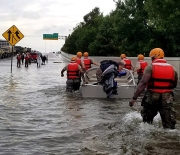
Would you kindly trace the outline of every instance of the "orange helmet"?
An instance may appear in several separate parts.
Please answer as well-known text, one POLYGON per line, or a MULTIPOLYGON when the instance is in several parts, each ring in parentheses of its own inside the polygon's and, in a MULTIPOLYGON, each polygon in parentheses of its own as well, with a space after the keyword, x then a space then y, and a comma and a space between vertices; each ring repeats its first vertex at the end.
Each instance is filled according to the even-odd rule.
POLYGON ((82 52, 77 52, 76 56, 77 55, 78 58, 79 56, 81 59, 82 56, 82 52))
POLYGON ((139 54, 138 57, 139 60, 144 60, 144 55, 143 54, 139 54))
POLYGON ((76 57, 74 55, 71 59, 71 61, 76 61, 76 57))
POLYGON ((86 57, 88 57, 89 56, 88 52, 84 52, 83 56, 86 57))
POLYGON ((126 56, 125 54, 121 54, 120 56, 122 59, 127 57, 126 56))
POLYGON ((151 50, 149 54, 150 57, 159 58, 164 58, 164 51, 160 48, 155 48, 151 50))

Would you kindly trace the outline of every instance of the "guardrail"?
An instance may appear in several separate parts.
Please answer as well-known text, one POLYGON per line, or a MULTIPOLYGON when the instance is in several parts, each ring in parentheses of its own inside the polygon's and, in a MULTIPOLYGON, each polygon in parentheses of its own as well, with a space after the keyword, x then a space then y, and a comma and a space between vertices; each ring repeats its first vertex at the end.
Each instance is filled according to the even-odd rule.
MULTIPOLYGON (((174 67, 178 74, 178 82, 180 79, 180 58, 178 57, 167 57, 163 58, 166 59, 168 63, 172 65, 174 67)), ((121 60, 120 57, 104 57, 100 56, 102 57, 96 56, 89 56, 89 58, 90 58, 94 61, 98 63, 99 63, 103 60, 109 59, 112 60, 117 61, 117 62, 121 60)), ((72 56, 73 56, 75 55, 64 53, 65 52, 61 52, 61 55, 65 57, 70 60, 72 56)), ((132 62, 135 67, 137 60, 138 62, 137 58, 138 57, 128 57, 132 62)), ((145 61, 149 62, 147 63, 150 64, 151 62, 151 58, 149 57, 145 57, 145 61)))

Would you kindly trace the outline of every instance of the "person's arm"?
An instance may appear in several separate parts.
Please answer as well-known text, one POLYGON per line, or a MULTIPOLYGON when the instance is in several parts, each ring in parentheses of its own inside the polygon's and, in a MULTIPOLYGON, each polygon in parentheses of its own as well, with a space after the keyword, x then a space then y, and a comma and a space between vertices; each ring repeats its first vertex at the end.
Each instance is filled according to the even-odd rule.
POLYGON ((81 65, 83 70, 85 70, 85 67, 84 62, 85 61, 81 60, 81 65))
POLYGON ((91 60, 91 64, 93 64, 97 66, 99 66, 99 64, 91 60))
POLYGON ((85 82, 84 73, 84 72, 80 65, 79 66, 79 71, 81 72, 81 76, 83 80, 83 82, 85 82))
POLYGON ((140 69, 141 69, 140 63, 138 62, 136 63, 136 67, 134 71, 135 72, 136 72, 140 69))
POLYGON ((131 60, 131 70, 134 71, 134 69, 135 69, 133 64, 131 60))
POLYGON ((133 106, 137 99, 139 95, 143 92, 147 85, 151 77, 152 69, 150 66, 147 66, 144 72, 143 76, 138 85, 137 88, 136 92, 135 92, 133 97, 131 101, 129 103, 130 106, 133 106))
POLYGON ((176 88, 178 79, 178 74, 176 70, 174 68, 175 75, 173 83, 173 88, 176 88))
POLYGON ((65 76, 64 75, 64 71, 68 70, 67 69, 67 66, 65 66, 61 71, 61 77, 65 76))

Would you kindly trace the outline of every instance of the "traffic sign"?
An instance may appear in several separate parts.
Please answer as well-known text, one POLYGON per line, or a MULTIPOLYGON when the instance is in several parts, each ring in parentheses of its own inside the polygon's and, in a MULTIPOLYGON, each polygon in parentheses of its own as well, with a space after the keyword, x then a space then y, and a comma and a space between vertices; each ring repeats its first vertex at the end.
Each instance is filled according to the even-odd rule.
POLYGON ((58 33, 54 33, 52 34, 43 34, 43 40, 58 40, 58 33))
POLYGON ((1 35, 13 46, 23 38, 24 36, 18 29, 14 24, 13 26, 8 29, 8 30, 1 35))

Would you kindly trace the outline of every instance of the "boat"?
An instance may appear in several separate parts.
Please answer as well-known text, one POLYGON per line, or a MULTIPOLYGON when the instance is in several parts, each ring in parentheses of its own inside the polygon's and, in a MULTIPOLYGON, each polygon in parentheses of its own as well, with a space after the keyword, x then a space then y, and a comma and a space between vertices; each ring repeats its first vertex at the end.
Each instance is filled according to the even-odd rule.
MULTIPOLYGON (((96 71, 98 67, 93 67, 86 71, 84 75, 85 76, 85 80, 87 84, 86 84, 81 87, 82 91, 82 97, 89 98, 107 98, 107 94, 103 91, 103 86, 97 83, 96 72, 96 71)), ((112 95, 114 96, 110 98, 113 98, 128 99, 133 97, 135 90, 137 85, 134 77, 133 72, 127 69, 123 68, 122 71, 126 71, 128 73, 124 76, 114 78, 117 83, 117 95, 112 95)))

